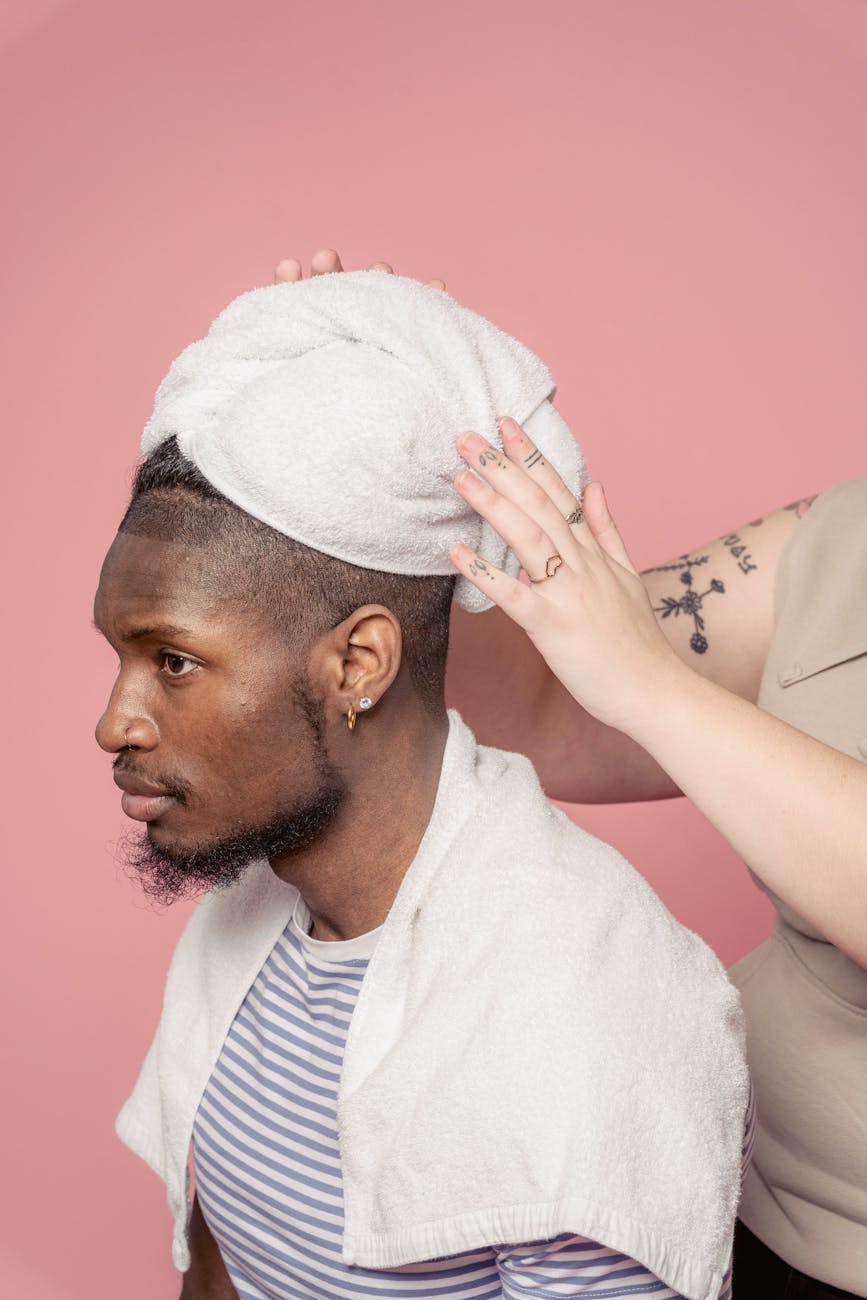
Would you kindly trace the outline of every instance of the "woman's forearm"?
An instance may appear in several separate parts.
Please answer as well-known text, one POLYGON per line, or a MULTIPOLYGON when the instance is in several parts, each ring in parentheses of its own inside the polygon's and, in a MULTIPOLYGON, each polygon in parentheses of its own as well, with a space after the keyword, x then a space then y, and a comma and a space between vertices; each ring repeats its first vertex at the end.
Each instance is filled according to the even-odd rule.
POLYGON ((645 747, 768 887, 859 964, 867 968, 867 766, 802 733, 673 661, 668 676, 657 683, 631 729, 634 740, 645 747))

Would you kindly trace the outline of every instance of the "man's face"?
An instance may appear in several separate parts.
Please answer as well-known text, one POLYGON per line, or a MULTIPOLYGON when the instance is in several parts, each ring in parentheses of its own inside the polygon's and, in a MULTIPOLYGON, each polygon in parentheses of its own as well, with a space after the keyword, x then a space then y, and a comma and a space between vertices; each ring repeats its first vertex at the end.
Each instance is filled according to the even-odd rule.
POLYGON ((307 684, 306 647, 293 648, 256 608, 254 589, 243 591, 244 576, 230 572, 213 547, 195 547, 121 531, 106 557, 95 601, 95 622, 119 655, 119 673, 96 734, 102 749, 117 754, 114 773, 127 815, 147 828, 147 840, 130 855, 134 866, 150 877, 150 890, 164 898, 202 885, 230 883, 253 858, 297 852, 318 837, 333 818, 344 789, 340 775, 330 762, 324 745, 322 713, 307 684))

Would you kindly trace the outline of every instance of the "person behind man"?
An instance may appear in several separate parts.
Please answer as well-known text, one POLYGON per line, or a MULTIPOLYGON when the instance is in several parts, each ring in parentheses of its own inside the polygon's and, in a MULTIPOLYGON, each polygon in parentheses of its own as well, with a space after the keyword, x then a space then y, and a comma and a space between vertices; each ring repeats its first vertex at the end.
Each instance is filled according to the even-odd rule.
POLYGON ((411 282, 364 274, 256 291, 236 301, 174 365, 158 394, 129 508, 105 562, 96 599, 95 620, 120 655, 120 672, 96 736, 114 760, 125 812, 148 829, 129 851, 147 889, 162 899, 206 887, 173 958, 160 1027, 117 1129, 166 1181, 185 1300, 310 1296, 614 1296, 629 1292, 707 1300, 730 1293, 727 1272, 749 1098, 737 997, 709 949, 677 924, 630 866, 547 804, 526 758, 479 747, 443 698, 450 601, 485 608, 472 583, 449 576, 456 531, 474 545, 480 569, 508 562, 502 543, 452 491, 454 422, 494 429, 497 408, 520 409, 541 447, 577 483, 584 477, 577 449, 547 400, 553 383, 537 358, 444 296, 411 282), (197 1195, 189 1216, 186 1169, 192 1140, 197 1195))
MULTIPOLYGON (((481 620, 456 613, 450 639, 451 697, 483 742, 528 754, 547 793, 566 802, 616 802, 686 795, 744 859, 777 911, 774 933, 729 972, 741 992, 758 1120, 740 1207, 734 1255, 738 1300, 825 1300, 867 1296, 867 1035, 867 856, 867 478, 855 478, 803 498, 637 575, 606 505, 600 482, 589 486, 581 501, 590 533, 546 533, 546 519, 572 511, 575 497, 516 426, 500 423, 508 472, 484 440, 464 432, 459 443, 475 473, 459 476, 456 488, 502 531, 533 573, 536 547, 561 552, 557 581, 528 590, 500 583, 488 565, 483 587, 499 606, 481 620)), ((334 250, 319 250, 310 263, 313 275, 341 270, 334 250)), ((289 258, 277 267, 277 281, 301 279, 301 263, 289 258)), ((660 505, 673 509, 672 476, 662 473, 660 505)), ((457 567, 464 573, 473 556, 465 552, 457 567)))

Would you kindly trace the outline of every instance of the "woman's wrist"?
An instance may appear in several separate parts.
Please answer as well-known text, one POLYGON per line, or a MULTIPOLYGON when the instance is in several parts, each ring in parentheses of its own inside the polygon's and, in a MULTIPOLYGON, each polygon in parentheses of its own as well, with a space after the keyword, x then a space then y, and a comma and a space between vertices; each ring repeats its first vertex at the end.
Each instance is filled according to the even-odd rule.
POLYGON ((683 738, 695 735, 698 716, 713 703, 711 697, 717 689, 672 652, 659 658, 645 675, 641 690, 622 729, 664 767, 666 758, 673 749, 680 750, 683 738))

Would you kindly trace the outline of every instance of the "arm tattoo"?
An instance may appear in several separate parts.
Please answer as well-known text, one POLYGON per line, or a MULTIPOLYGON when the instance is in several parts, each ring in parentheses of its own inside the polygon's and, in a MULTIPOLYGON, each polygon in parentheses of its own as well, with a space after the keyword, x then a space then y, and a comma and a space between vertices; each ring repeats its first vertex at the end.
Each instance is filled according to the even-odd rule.
MULTIPOLYGON (((795 512, 797 519, 802 519, 806 514, 818 495, 818 493, 808 497, 802 498, 783 507, 787 511, 795 512)), ((759 517, 749 523, 748 527, 757 527, 764 523, 764 517, 759 517)))
POLYGON ((705 555, 694 560, 684 557, 680 565, 669 565, 657 570, 649 570, 645 572, 666 571, 680 568, 680 581, 687 589, 681 597, 662 597, 662 605, 654 607, 654 612, 660 615, 663 620, 671 616, 678 618, 681 613, 693 619, 694 631, 690 638, 690 647, 697 654, 705 654, 710 645, 704 634, 706 626, 702 612, 705 598, 712 594, 724 594, 725 585, 719 579, 711 579, 708 589, 702 593, 693 589, 693 569, 710 558, 705 555))
POLYGON ((813 496, 807 497, 791 503, 783 508, 794 512, 798 521, 804 517, 815 500, 818 494, 814 494, 813 496))
POLYGON ((694 558, 690 558, 685 554, 680 557, 678 561, 670 564, 655 567, 644 570, 643 573, 656 573, 686 570, 689 571, 706 563, 710 559, 709 555, 705 555, 694 558))
POLYGON ((739 533, 731 533, 722 540, 724 544, 736 560, 741 571, 746 574, 759 568, 754 562, 747 546, 743 541, 739 533))

